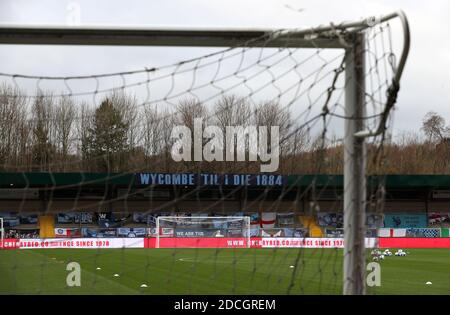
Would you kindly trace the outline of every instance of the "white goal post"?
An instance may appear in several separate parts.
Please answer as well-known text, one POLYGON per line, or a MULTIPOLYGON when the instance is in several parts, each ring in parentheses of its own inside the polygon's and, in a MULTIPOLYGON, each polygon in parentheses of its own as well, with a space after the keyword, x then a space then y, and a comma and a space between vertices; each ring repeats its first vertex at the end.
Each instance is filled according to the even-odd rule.
POLYGON ((156 219, 156 248, 161 248, 160 243, 160 237, 178 237, 177 234, 181 237, 226 237, 230 235, 235 235, 231 237, 242 238, 245 243, 245 247, 250 248, 251 243, 250 222, 250 216, 158 216, 156 219), (182 229, 182 234, 178 231, 182 229))

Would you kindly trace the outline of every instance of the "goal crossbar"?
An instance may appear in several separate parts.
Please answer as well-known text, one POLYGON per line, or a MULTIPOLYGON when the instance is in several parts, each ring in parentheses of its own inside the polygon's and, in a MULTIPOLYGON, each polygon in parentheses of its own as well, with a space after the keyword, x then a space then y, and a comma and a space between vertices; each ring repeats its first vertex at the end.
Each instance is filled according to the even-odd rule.
MULTIPOLYGON (((228 47, 244 45, 251 47, 334 48, 347 48, 345 44, 337 31, 358 32, 369 27, 367 18, 352 22, 345 22, 338 24, 305 29, 284 29, 268 41, 263 39, 275 29, 249 28, 198 28, 182 29, 173 27, 157 28, 142 27, 82 26, 71 27, 65 26, 0 24, 0 44, 64 45, 103 45, 126 46, 178 46, 201 47, 228 47)), ((400 18, 403 28, 405 41, 402 58, 399 63, 399 69, 400 76, 403 69, 404 62, 403 57, 409 49, 409 29, 407 20, 403 11, 397 11, 377 18, 377 22, 381 23, 396 18, 400 18)))

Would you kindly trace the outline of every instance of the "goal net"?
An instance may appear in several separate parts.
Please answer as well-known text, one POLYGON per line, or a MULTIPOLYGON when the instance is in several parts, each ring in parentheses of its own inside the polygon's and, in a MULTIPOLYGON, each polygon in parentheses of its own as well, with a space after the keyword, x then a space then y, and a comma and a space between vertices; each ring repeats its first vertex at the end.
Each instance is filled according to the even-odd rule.
POLYGON ((2 251, 0 279, 13 279, 0 288, 9 293, 96 293, 204 294, 209 293, 277 294, 364 293, 366 219, 377 222, 384 209, 384 174, 388 161, 383 148, 389 144, 394 110, 409 47, 409 30, 404 14, 400 12, 378 17, 301 29, 260 30, 194 29, 85 28, 0 26, 0 41, 3 61, 0 72, 0 169, 4 172, 0 178, 0 216, 8 219, 7 229, 14 229, 21 238, 18 246, 57 249, 30 256, 30 251, 2 251), (82 288, 67 288, 64 272, 55 272, 58 262, 79 261, 85 270, 82 288), (218 246, 203 250, 191 249, 209 241, 218 246), (30 274, 52 277, 48 282, 42 277, 23 279, 30 274), (332 228, 337 238, 325 237, 332 228), (93 248, 81 253, 73 248, 93 248))
POLYGON ((210 247, 214 248, 227 247, 235 247, 250 248, 251 243, 250 236, 250 217, 216 216, 212 217, 190 216, 170 216, 168 217, 162 216, 157 218, 156 227, 156 248, 173 247, 210 247), (217 239, 222 239, 226 238, 225 242, 217 239), (190 243, 191 238, 196 240, 190 243))

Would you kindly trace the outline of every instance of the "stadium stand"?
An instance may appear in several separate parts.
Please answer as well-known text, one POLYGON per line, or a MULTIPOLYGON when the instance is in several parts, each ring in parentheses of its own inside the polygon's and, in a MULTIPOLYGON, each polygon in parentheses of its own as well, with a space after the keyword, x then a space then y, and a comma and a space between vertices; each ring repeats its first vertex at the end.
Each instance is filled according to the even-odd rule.
MULTIPOLYGON (((3 219, 6 232, 12 235, 33 235, 39 234, 43 237, 115 237, 125 235, 153 235, 157 215, 227 216, 234 215, 245 215, 251 218, 250 232, 252 236, 285 237, 338 237, 342 235, 342 176, 324 176, 323 181, 327 188, 317 195, 307 191, 313 178, 317 179, 317 175, 298 175, 284 176, 281 185, 272 187, 259 186, 255 184, 243 186, 203 186, 195 196, 190 195, 191 188, 181 185, 154 184, 147 186, 139 182, 139 174, 65 173, 12 173, 3 173, 0 177, 0 190, 9 191, 0 197, 0 215, 3 219), (32 194, 22 195, 20 188, 31 190, 32 194), (258 201, 264 193, 264 203, 258 201), (275 201, 277 205, 276 211, 272 210, 275 201)), ((373 230, 378 228, 395 229, 404 229, 395 235, 446 235, 450 226, 448 203, 444 194, 435 193, 440 189, 450 188, 448 176, 385 175, 387 189, 384 213, 368 213, 367 218, 367 228, 374 236, 373 230)))
MULTIPOLYGON (((200 216, 205 217, 224 216, 223 214, 207 213, 174 213, 164 212, 151 214, 140 212, 129 213, 117 212, 110 213, 106 217, 101 213, 79 212, 81 213, 71 212, 52 215, 39 216, 35 214, 20 215, 16 213, 0 213, 5 219, 5 227, 8 237, 13 238, 28 236, 32 238, 40 236, 41 238, 58 237, 139 237, 153 236, 151 229, 155 229, 156 219, 159 215, 170 216, 200 216)), ((232 215, 251 216, 251 236, 278 237, 342 237, 343 233, 342 225, 343 219, 343 213, 326 212, 315 215, 297 215, 293 212, 267 213, 236 213, 232 215)), ((439 229, 450 227, 449 213, 432 213, 428 214, 428 224, 423 223, 423 214, 388 213, 384 215, 378 214, 367 214, 367 222, 368 236, 375 236, 377 228, 384 228, 405 229, 405 236, 414 237, 438 237, 442 234, 439 229)))

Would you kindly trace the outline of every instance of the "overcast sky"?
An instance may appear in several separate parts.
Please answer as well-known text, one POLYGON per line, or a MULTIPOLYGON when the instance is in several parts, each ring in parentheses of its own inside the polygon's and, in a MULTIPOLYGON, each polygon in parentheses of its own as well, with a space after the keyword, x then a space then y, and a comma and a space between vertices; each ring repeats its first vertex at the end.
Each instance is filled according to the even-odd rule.
MULTIPOLYGON (((431 110, 438 112, 450 121, 450 0, 425 1, 421 0, 392 0, 380 1, 344 0, 340 1, 270 0, 107 0, 98 1, 84 0, 75 1, 53 0, 1 0, 0 5, 0 22, 19 24, 65 24, 73 20, 74 12, 79 10, 79 20, 80 24, 116 25, 207 27, 246 27, 277 28, 308 27, 327 24, 331 21, 353 20, 368 16, 384 14, 400 9, 404 10, 409 18, 411 30, 411 50, 402 81, 395 117, 395 128, 397 132, 418 130, 424 115, 431 110)), ((3 46, 0 50, 3 72, 40 75, 67 75, 88 74, 136 69, 161 64, 169 64, 178 60, 200 55, 204 52, 197 49, 183 51, 182 55, 160 51, 158 57, 153 56, 150 63, 146 49, 116 48, 112 50, 101 48, 89 51, 84 48, 63 47, 49 51, 48 47, 33 47, 25 50, 21 47, 3 46)))

